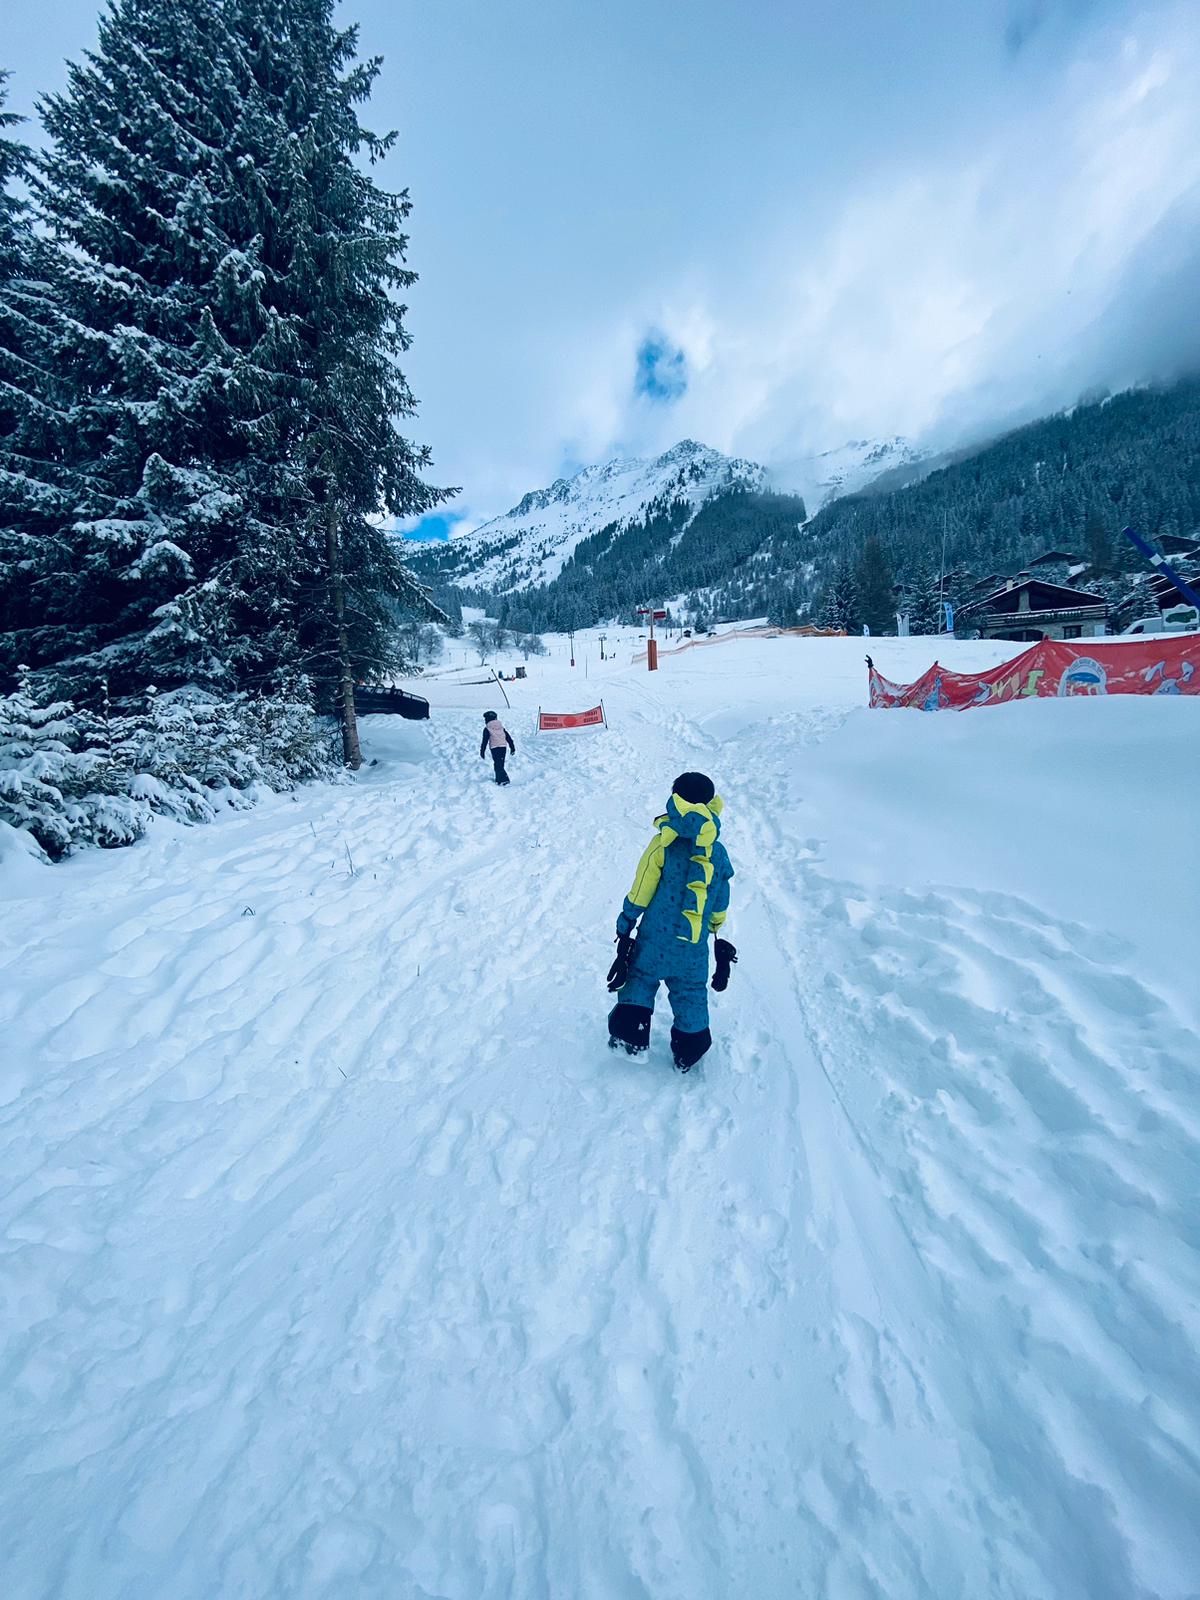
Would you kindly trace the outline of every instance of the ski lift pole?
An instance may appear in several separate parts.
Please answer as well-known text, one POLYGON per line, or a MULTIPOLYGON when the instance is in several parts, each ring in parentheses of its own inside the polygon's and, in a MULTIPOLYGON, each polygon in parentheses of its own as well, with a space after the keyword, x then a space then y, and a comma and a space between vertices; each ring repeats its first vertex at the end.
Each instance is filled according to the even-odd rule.
POLYGON ((1200 609, 1200 593, 1178 574, 1166 559, 1160 554, 1131 527, 1127 526, 1123 530, 1123 534, 1148 558, 1155 570, 1165 578, 1192 605, 1200 609))

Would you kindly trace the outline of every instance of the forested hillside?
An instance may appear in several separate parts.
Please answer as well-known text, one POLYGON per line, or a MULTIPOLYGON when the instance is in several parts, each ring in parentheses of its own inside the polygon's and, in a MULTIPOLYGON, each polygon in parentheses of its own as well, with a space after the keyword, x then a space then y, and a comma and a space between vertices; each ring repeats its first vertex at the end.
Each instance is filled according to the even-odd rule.
POLYGON ((1052 549, 1072 554, 1089 566, 1087 580, 1111 587, 1114 602, 1133 597, 1145 565, 1119 533, 1128 524, 1150 537, 1192 534, 1200 525, 1200 380, 1193 378, 1171 387, 1130 391, 1036 423, 1004 436, 977 453, 893 493, 865 494, 834 501, 800 529, 777 529, 750 570, 734 569, 714 593, 715 608, 743 615, 766 610, 783 621, 836 608, 834 590, 856 570, 871 539, 876 540, 906 602, 927 591, 941 568, 944 539, 946 568, 961 593, 973 578, 1012 573, 1052 549))
POLYGON ((641 603, 706 589, 719 584, 771 540, 781 545, 804 524, 806 509, 801 498, 740 490, 707 501, 697 513, 686 501, 658 500, 642 519, 619 531, 613 524, 581 542, 557 579, 549 584, 492 600, 492 607, 504 625, 523 632, 545 629, 563 631, 630 612, 641 603))

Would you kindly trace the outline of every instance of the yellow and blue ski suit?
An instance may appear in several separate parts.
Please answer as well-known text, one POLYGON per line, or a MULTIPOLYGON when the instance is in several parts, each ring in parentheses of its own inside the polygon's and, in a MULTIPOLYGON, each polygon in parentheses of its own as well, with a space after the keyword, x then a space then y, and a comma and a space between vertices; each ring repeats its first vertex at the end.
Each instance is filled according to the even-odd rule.
POLYGON ((617 934, 629 934, 641 919, 628 978, 618 995, 621 1005, 653 1010, 659 984, 665 982, 677 1033, 698 1034, 708 1029, 709 936, 718 932, 726 919, 733 867, 719 836, 723 803, 718 795, 706 804, 691 803, 673 792, 663 815, 656 819, 657 831, 641 858, 617 922, 617 934))

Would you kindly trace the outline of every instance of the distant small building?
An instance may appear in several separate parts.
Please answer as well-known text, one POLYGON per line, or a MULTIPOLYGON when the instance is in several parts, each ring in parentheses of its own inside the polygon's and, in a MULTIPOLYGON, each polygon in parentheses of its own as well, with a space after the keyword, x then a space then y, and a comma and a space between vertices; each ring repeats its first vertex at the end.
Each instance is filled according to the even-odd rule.
POLYGON ((1044 552, 1029 563, 1030 569, 1056 566, 1069 567, 1078 563, 1078 558, 1074 553, 1054 550, 1044 552))
MULTIPOLYGON (((1173 581, 1163 574, 1156 572, 1149 577, 1146 587, 1152 601, 1160 612, 1173 609, 1185 602, 1185 598, 1176 587, 1173 581)), ((1200 572, 1195 571, 1190 565, 1182 562, 1174 568, 1193 589, 1200 589, 1200 572)))
POLYGON ((1164 554, 1170 559, 1187 558, 1200 559, 1200 537, 1168 534, 1158 535, 1157 543, 1164 554))
POLYGON ((1008 582, 971 606, 963 620, 964 624, 979 631, 981 637, 1033 642, 1043 638, 1072 639, 1103 636, 1107 632, 1108 603, 1102 595, 1025 576, 1008 582))

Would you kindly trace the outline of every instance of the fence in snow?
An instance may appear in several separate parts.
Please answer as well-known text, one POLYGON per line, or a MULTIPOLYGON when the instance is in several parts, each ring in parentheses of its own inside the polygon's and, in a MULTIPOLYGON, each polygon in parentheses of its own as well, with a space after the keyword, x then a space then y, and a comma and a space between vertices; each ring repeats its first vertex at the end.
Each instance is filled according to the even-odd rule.
MULTIPOLYGON (((704 648, 723 644, 733 639, 758 639, 782 637, 846 637, 845 630, 819 628, 808 626, 796 628, 762 627, 735 629, 713 637, 689 640, 678 646, 659 650, 659 657, 672 656, 697 648, 704 648)), ((632 660, 634 664, 645 662, 647 658, 647 650, 641 650, 633 655, 632 660)))

